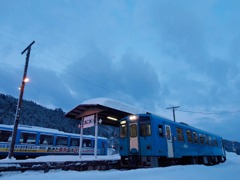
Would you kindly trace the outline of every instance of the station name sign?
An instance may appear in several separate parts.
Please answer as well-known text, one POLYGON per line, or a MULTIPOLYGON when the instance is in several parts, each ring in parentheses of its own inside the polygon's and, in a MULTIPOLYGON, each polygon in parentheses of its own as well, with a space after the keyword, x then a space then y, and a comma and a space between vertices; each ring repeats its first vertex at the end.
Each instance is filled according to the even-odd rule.
POLYGON ((95 116, 93 115, 89 115, 91 116, 87 116, 83 118, 83 128, 89 128, 94 126, 94 122, 95 116))

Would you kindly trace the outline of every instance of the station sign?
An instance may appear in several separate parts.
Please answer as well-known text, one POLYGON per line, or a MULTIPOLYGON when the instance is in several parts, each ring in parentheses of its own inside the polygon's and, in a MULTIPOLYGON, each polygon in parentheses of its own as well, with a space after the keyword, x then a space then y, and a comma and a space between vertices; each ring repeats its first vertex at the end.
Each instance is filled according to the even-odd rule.
POLYGON ((95 116, 93 115, 89 115, 91 116, 87 116, 83 118, 83 128, 89 128, 94 126, 94 122, 95 116))

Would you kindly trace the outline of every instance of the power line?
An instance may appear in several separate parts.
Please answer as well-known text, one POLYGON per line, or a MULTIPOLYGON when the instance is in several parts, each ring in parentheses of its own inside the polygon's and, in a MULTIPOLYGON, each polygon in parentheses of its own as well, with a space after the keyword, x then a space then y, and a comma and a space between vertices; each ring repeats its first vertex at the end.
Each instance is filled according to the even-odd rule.
POLYGON ((169 107, 165 109, 172 109, 173 111, 173 116, 174 122, 176 122, 175 119, 175 110, 181 106, 171 106, 173 107, 169 107))
MULTIPOLYGON (((108 92, 111 91, 109 92, 115 93, 123 97, 129 97, 123 92, 122 92, 118 90, 122 89, 120 84, 115 80, 111 77, 105 75, 100 72, 97 71, 96 68, 91 68, 83 64, 81 64, 81 68, 83 69, 87 69, 88 74, 86 71, 71 71, 70 73, 71 75, 89 83, 108 92), (111 85, 107 87, 99 81, 99 78, 95 79, 89 79, 89 75, 88 73, 91 73, 95 75, 95 77, 99 77, 100 76, 103 80, 111 82, 111 85)), ((68 61, 63 61, 61 64, 66 67, 69 63, 66 63, 73 59, 67 57, 47 48, 44 44, 36 43, 38 49, 44 51, 40 54, 36 54, 34 51, 32 54, 33 57, 40 56, 44 56, 51 60, 52 61, 48 61, 48 66, 50 62, 52 64, 60 62, 59 61, 59 59, 64 59, 68 61)), ((8 39, 12 41, 18 42, 20 44, 24 44, 24 41, 20 40, 19 40, 19 35, 10 32, 2 29, 0 27, 0 31, 4 32, 4 34, 0 32, 0 37, 2 36, 1 35, 8 39)), ((20 39, 24 39, 24 37, 21 37, 20 39)), ((35 50, 36 47, 31 48, 35 50)), ((32 61, 34 61, 34 58, 32 58, 32 61)))
POLYGON ((226 111, 212 112, 206 112, 198 111, 184 110, 176 110, 182 112, 195 113, 207 115, 223 114, 229 114, 240 113, 240 110, 232 111, 226 111))

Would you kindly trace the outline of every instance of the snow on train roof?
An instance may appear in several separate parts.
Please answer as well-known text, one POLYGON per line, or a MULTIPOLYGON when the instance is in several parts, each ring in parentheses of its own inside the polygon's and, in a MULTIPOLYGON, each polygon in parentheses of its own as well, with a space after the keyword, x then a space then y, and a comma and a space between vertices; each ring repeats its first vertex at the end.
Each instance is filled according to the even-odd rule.
MULTIPOLYGON (((52 133, 64 135, 79 136, 80 134, 69 133, 55 129, 48 128, 35 126, 31 126, 19 124, 18 127, 18 129, 29 131, 34 131, 46 133, 52 133)), ((0 124, 0 127, 9 128, 13 129, 13 125, 8 125, 0 124)), ((85 137, 94 138, 94 136, 92 135, 82 135, 85 137)), ((99 137, 98 138, 102 139, 106 139, 108 138, 102 137, 97 136, 99 137)))
POLYGON ((113 108, 114 109, 115 109, 126 112, 133 114, 146 114, 147 112, 148 111, 138 108, 137 108, 131 105, 115 100, 107 98, 92 98, 94 99, 90 99, 83 102, 80 104, 97 104, 113 108))

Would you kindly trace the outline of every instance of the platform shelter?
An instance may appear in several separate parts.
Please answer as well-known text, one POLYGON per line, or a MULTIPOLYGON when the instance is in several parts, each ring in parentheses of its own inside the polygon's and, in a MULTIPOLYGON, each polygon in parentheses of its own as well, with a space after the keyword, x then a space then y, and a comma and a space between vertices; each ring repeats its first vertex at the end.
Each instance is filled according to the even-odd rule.
POLYGON ((104 98, 94 98, 96 99, 92 99, 85 101, 74 108, 64 115, 68 118, 79 120, 81 121, 84 117, 95 114, 97 114, 99 120, 100 119, 102 120, 101 124, 113 126, 118 127, 119 125, 119 120, 129 115, 134 114, 139 114, 146 113, 146 111, 137 108, 132 106, 115 100, 104 98))
MULTIPOLYGON (((138 114, 147 113, 142 110, 140 110, 132 106, 115 100, 103 98, 98 98, 94 99, 91 99, 80 104, 68 112, 65 116, 68 118, 79 120, 81 123, 81 134, 80 138, 83 134, 83 128, 88 127, 95 126, 95 138, 94 155, 96 159, 97 157, 97 142, 98 130, 98 126, 99 122, 101 124, 118 127, 119 125, 119 120, 129 115, 134 114, 138 114)), ((82 139, 81 137, 80 139, 79 156, 81 159, 82 143, 82 139)))

